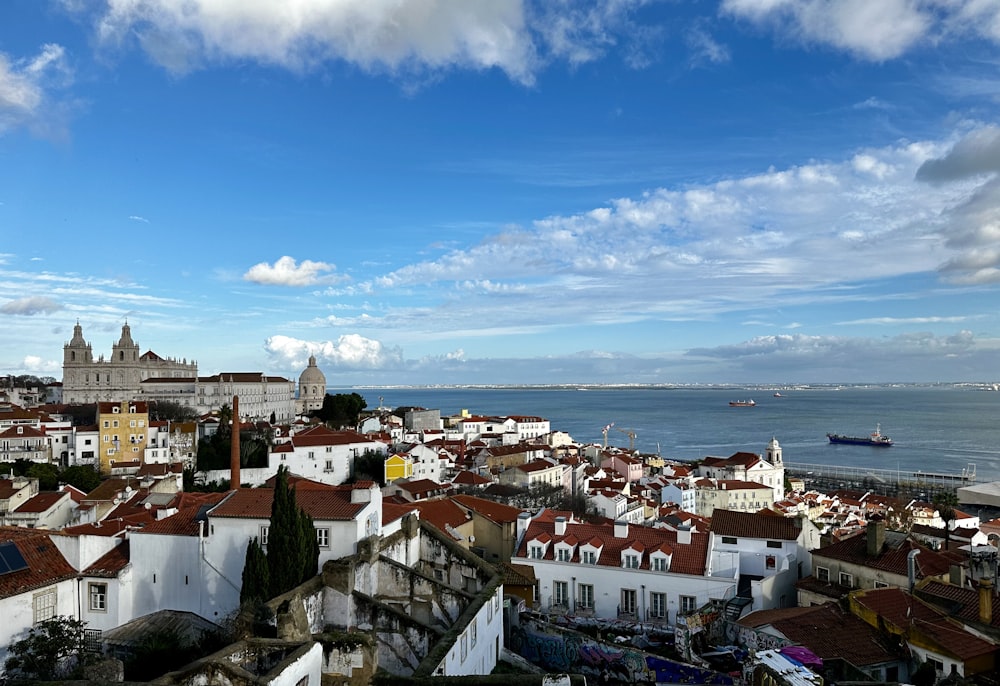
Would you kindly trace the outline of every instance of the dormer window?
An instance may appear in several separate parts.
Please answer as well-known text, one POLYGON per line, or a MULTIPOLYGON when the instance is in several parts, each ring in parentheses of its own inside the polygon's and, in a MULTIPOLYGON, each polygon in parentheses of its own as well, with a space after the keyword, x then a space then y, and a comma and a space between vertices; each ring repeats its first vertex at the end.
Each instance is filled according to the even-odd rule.
POLYGON ((629 569, 639 569, 640 556, 637 554, 629 553, 623 554, 623 567, 629 569))
POLYGON ((530 559, 542 559, 544 551, 543 545, 531 545, 529 548, 530 559))
POLYGON ((558 561, 565 562, 569 562, 572 556, 571 550, 567 547, 559 547, 557 550, 557 557, 558 561))
POLYGON ((596 555, 596 551, 592 550, 585 550, 581 552, 581 564, 596 565, 597 558, 596 555))
POLYGON ((116 414, 120 412, 120 408, 116 406, 112 408, 112 413, 114 413, 116 414))

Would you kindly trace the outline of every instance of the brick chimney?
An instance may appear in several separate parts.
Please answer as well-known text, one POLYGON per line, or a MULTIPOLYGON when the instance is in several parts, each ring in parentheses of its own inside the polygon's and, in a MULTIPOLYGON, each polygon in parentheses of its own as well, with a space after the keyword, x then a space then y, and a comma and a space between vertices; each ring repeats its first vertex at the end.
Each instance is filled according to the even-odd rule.
POLYGON ((867 526, 867 533, 866 538, 867 548, 866 552, 869 557, 877 557, 882 553, 885 542, 885 523, 880 519, 872 519, 867 526))
POLYGON ((233 395, 232 417, 231 448, 230 471, 231 471, 230 488, 236 489, 240 489, 240 430, 239 407, 238 396, 233 395))
POLYGON ((992 623, 993 581, 988 578, 982 578, 979 582, 979 618, 981 622, 988 625, 992 623))

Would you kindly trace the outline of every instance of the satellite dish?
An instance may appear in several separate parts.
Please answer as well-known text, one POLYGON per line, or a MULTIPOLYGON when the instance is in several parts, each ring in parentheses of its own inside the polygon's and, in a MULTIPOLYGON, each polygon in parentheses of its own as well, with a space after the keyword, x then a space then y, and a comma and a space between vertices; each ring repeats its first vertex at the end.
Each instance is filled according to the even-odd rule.
POLYGON ((130 486, 126 486, 124 490, 125 494, 127 495, 131 495, 133 491, 132 487, 130 486))
POLYGON ((146 502, 144 506, 146 510, 150 510, 151 508, 151 504, 150 502, 146 502))

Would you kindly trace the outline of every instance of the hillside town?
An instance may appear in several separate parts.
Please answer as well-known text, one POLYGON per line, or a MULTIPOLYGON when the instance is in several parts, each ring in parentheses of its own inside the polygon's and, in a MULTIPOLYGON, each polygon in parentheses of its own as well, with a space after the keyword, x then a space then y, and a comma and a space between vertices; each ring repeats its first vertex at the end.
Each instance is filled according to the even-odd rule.
POLYGON ((996 683, 1000 617, 997 576, 1000 521, 982 521, 945 496, 930 502, 849 490, 821 492, 787 472, 779 437, 733 454, 678 461, 618 444, 607 427, 600 443, 580 443, 541 416, 482 416, 473 407, 448 416, 433 408, 362 408, 347 421, 322 417, 335 398, 313 356, 297 381, 258 372, 224 372, 199 377, 196 362, 141 351, 126 323, 107 357, 94 352, 78 322, 64 349, 62 382, 0 381, 0 562, 0 662, 9 678, 33 678, 28 640, 58 624, 77 628, 82 643, 45 664, 47 669, 100 683, 362 684, 504 673, 510 682, 538 683, 553 673, 605 683, 811 684, 836 683, 996 683), (273 578, 279 544, 304 525, 311 554, 303 573, 279 591, 256 575, 262 554, 273 578), (149 652, 163 638, 180 663, 149 652), (301 518, 289 528, 283 517, 289 496, 301 518))

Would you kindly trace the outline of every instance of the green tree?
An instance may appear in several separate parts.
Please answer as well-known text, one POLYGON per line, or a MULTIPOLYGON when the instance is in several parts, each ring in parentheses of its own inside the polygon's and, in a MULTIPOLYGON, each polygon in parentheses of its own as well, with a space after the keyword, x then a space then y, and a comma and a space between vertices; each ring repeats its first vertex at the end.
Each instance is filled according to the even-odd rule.
POLYGON ((270 586, 268 561, 265 553, 256 536, 247 545, 240 597, 241 604, 269 599, 270 586))
POLYGON ((86 650, 86 623, 67 616, 57 616, 40 622, 31 628, 26 637, 9 645, 5 667, 8 674, 28 679, 51 681, 82 676, 85 667, 98 659, 98 653, 86 650))
POLYGON ((87 493, 95 489, 101 482, 101 478, 98 472, 90 465, 74 465, 63 470, 59 475, 59 480, 65 483, 73 486, 87 493))
POLYGON ((326 394, 321 408, 312 414, 328 425, 334 428, 356 427, 361 413, 366 408, 367 404, 363 396, 356 393, 348 394, 326 394))
POLYGON ((376 482, 381 486, 385 486, 385 463, 386 457, 383 453, 370 449, 366 449, 363 453, 354 459, 354 472, 352 476, 349 480, 352 483, 358 480, 371 480, 376 482))
POLYGON ((48 491, 53 491, 57 489, 59 484, 59 469, 55 464, 49 463, 35 463, 28 468, 26 475, 31 478, 37 478, 39 482, 39 490, 48 491))
POLYGON ((956 508, 959 504, 957 494, 954 490, 937 492, 933 498, 933 503, 936 507, 938 514, 945 523, 945 541, 944 550, 947 551, 950 541, 951 524, 956 518, 956 508))
POLYGON ((177 402, 166 400, 158 400, 154 401, 150 401, 149 408, 150 419, 154 421, 173 421, 177 422, 196 420, 198 414, 194 409, 190 407, 177 402))
POLYGON ((311 518, 297 506, 294 489, 289 487, 287 469, 280 465, 275 480, 267 548, 267 563, 269 574, 270 599, 294 588, 315 574, 318 568, 318 549, 315 532, 311 518))

